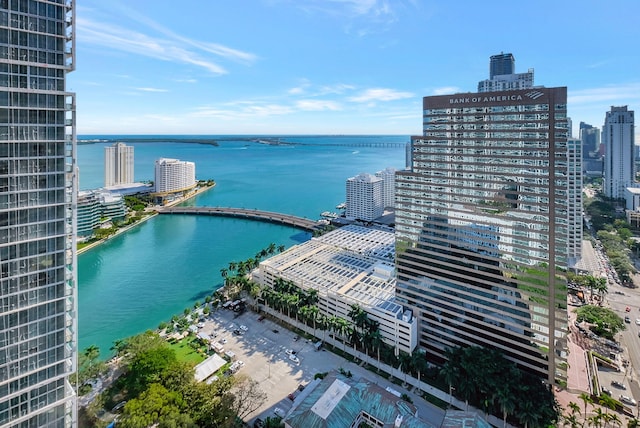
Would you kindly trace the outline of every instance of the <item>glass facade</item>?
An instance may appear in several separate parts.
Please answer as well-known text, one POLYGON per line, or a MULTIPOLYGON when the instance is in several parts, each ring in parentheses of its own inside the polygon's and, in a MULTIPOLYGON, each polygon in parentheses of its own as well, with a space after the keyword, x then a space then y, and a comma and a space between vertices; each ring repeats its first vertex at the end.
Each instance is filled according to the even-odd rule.
POLYGON ((65 77, 74 67, 74 3, 70 0, 0 0, 0 427, 50 427, 75 426, 77 420, 75 395, 68 378, 76 370, 76 272, 75 231, 76 175, 75 152, 75 95, 66 91, 65 77))
POLYGON ((419 342, 431 360, 442 363, 446 348, 473 345, 496 347, 523 368, 536 373, 550 382, 566 379, 566 284, 568 211, 566 88, 538 88, 531 90, 424 97, 424 131, 422 136, 412 138, 410 170, 396 173, 396 224, 397 290, 399 301, 412 308, 419 321, 419 342))

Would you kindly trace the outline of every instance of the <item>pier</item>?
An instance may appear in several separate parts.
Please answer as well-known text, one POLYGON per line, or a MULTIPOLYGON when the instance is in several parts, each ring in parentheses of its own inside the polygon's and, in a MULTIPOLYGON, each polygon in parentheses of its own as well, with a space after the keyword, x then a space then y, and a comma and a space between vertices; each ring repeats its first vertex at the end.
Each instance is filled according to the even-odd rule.
POLYGON ((206 215, 229 217, 248 219, 269 222, 291 226, 305 230, 312 231, 320 229, 323 226, 316 221, 291 215, 254 209, 235 208, 225 207, 183 207, 175 206, 173 207, 161 207, 156 210, 158 214, 206 215))

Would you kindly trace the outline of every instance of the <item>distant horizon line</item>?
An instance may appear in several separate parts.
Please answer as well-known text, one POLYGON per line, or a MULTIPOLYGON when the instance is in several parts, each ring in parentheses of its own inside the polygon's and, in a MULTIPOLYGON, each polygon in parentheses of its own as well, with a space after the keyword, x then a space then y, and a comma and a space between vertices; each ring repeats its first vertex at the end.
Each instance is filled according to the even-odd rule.
POLYGON ((334 137, 344 136, 349 137, 365 136, 367 137, 384 136, 410 136, 414 134, 364 134, 360 133, 356 134, 320 134, 316 133, 304 134, 261 134, 257 133, 253 134, 190 134, 186 133, 182 134, 164 134, 160 133, 156 134, 131 134, 121 133, 117 134, 98 133, 94 134, 77 134, 77 138, 89 136, 96 136, 115 137, 122 136, 135 137, 158 136, 169 136, 173 137, 184 136, 189 137, 216 136, 230 136, 249 137, 256 136, 254 137, 265 136, 275 137, 282 136, 288 136, 327 137, 325 136, 334 137))

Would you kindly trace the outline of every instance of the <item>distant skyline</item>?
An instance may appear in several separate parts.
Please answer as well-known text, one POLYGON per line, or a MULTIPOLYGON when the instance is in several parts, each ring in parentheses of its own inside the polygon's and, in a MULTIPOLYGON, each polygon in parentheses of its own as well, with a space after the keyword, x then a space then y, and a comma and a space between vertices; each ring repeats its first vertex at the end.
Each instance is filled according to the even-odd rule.
POLYGON ((245 0, 238 2, 139 0, 133 2, 84 0, 76 7, 77 70, 68 76, 68 89, 77 93, 77 134, 381 134, 420 135, 422 131, 422 96, 476 91, 478 81, 489 78, 489 56, 503 52, 514 54, 517 73, 535 69, 535 85, 568 87, 568 109, 575 137, 580 120, 601 129, 609 107, 627 105, 630 110, 640 111, 640 57, 638 48, 640 1, 623 0, 612 6, 597 0, 544 1, 522 4, 502 0, 485 2, 436 0, 245 0))

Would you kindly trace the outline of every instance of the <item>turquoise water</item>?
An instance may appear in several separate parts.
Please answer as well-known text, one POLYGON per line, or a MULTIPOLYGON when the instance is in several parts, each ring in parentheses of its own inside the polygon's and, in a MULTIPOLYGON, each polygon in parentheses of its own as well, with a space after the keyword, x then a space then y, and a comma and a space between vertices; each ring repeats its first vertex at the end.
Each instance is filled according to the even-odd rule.
MULTIPOLYGON (((79 307, 79 345, 81 350, 92 344, 98 345, 105 357, 114 341, 152 328, 212 293, 223 282, 219 271, 231 261, 245 260, 272 243, 288 247, 309 239, 309 234, 293 228, 245 220, 194 216, 158 216, 78 257, 79 307)), ((282 137, 284 141, 303 143, 295 146, 273 146, 243 141, 220 141, 220 147, 201 144, 168 143, 133 143, 135 150, 135 176, 138 181, 153 180, 153 165, 156 158, 165 157, 195 162, 197 179, 214 179, 217 184, 215 188, 189 201, 188 205, 242 207, 275 211, 316 219, 322 211, 335 211, 335 206, 345 200, 345 179, 363 172, 374 172, 389 167, 404 168, 405 150, 401 145, 367 147, 367 143, 405 143, 410 139, 406 136, 292 137, 282 137)), ((81 190, 103 186, 103 164, 105 143, 78 145, 81 190)), ((109 138, 115 137, 81 136, 80 139, 109 138)))

